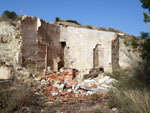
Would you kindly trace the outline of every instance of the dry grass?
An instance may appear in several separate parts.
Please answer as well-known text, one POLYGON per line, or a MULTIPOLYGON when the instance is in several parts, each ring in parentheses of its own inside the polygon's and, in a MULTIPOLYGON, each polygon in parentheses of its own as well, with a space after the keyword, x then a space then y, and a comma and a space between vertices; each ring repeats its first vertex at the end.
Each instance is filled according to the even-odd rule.
POLYGON ((114 92, 113 91, 110 93, 109 102, 109 107, 117 107, 119 108, 121 112, 126 113, 150 113, 150 92, 145 90, 146 91, 134 90, 119 91, 118 90, 114 92))
POLYGON ((14 82, 10 88, 6 89, 4 89, 0 90, 0 112, 3 113, 12 113, 16 111, 21 112, 24 107, 28 108, 29 110, 31 106, 38 106, 39 108, 40 104, 40 101, 41 103, 40 97, 34 93, 34 92, 31 88, 31 87, 27 85, 22 83, 22 81, 17 81, 15 82, 14 82))

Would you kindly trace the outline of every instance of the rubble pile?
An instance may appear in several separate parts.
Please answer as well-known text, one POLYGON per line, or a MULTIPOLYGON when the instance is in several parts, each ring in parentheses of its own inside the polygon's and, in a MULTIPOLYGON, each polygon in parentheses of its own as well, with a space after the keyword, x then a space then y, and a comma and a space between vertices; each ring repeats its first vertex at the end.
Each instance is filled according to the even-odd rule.
POLYGON ((111 78, 108 76, 104 76, 104 74, 102 74, 98 75, 96 78, 89 79, 91 78, 81 81, 82 82, 77 82, 76 78, 78 75, 79 74, 75 73, 73 69, 61 69, 61 70, 57 72, 53 72, 45 74, 43 73, 35 75, 34 80, 36 81, 36 85, 35 83, 32 88, 36 91, 37 94, 42 95, 49 98, 50 101, 60 101, 65 102, 71 100, 85 100, 90 98, 92 96, 89 96, 96 93, 103 97, 105 96, 108 89, 112 87, 111 84, 111 83, 116 81, 116 80, 111 78))

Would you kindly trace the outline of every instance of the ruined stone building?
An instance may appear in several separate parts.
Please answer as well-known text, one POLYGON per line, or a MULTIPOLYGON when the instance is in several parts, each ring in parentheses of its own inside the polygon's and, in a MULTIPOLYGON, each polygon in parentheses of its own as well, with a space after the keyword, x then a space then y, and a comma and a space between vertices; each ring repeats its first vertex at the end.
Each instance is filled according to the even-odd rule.
POLYGON ((65 26, 47 23, 39 18, 25 17, 21 20, 20 27, 20 35, 22 38, 22 44, 20 50, 17 55, 18 55, 18 63, 24 66, 25 65, 31 64, 35 66, 37 70, 40 70, 46 68, 44 67, 49 67, 54 70, 60 69, 61 67, 78 69, 83 71, 88 70, 94 67, 100 67, 104 68, 105 71, 111 71, 119 68, 122 61, 119 61, 119 38, 122 34, 121 35, 113 32, 102 31, 89 29, 85 28, 81 28, 69 26, 65 26))
POLYGON ((16 27, 5 22, 0 22, 0 60, 7 62, 10 64, 20 65, 27 68, 32 68, 38 70, 51 69, 55 71, 63 67, 76 69, 80 71, 88 71, 94 67, 98 68, 102 68, 106 71, 111 71, 117 69, 121 67, 125 68, 129 66, 129 59, 124 51, 126 47, 125 48, 122 40, 123 34, 118 33, 99 30, 91 29, 86 28, 78 26, 74 26, 51 23, 46 22, 41 19, 27 16, 24 16, 18 23, 16 27))

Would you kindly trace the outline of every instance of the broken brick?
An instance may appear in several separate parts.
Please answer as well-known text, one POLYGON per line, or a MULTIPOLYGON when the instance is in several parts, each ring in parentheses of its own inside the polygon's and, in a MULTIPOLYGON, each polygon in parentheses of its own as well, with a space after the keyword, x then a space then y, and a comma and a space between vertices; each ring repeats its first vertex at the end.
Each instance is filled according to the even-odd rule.
POLYGON ((97 85, 95 84, 91 84, 92 89, 93 88, 97 88, 97 85))

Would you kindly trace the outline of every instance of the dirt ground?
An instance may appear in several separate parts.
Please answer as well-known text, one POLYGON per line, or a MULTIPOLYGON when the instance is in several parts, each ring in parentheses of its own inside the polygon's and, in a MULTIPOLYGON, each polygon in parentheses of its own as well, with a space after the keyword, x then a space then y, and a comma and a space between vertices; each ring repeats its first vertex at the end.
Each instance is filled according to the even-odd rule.
POLYGON ((46 109, 47 113, 117 113, 117 111, 113 111, 110 109, 108 107, 106 103, 106 101, 100 102, 92 100, 88 100, 86 101, 78 102, 80 101, 74 101, 70 102, 72 101, 65 103, 58 103, 60 102, 53 103, 49 103, 49 107, 50 106, 47 110, 46 109))

